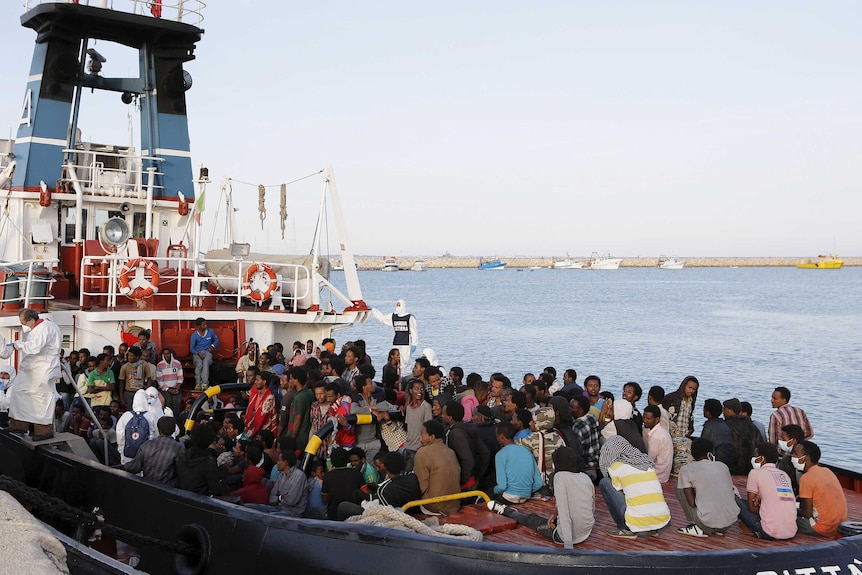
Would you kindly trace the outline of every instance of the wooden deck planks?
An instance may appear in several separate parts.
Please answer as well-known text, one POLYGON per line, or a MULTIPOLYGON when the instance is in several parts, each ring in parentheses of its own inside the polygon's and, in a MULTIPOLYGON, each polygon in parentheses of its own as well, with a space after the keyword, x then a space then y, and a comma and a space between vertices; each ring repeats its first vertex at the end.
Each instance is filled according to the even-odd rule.
MULTIPOLYGON (((746 549, 766 549, 793 545, 814 544, 825 540, 807 535, 798 535, 789 541, 762 541, 750 535, 744 534, 737 525, 731 528, 724 537, 714 536, 707 538, 698 538, 679 534, 675 530, 688 524, 675 495, 675 482, 673 478, 663 486, 665 498, 671 511, 671 522, 667 529, 657 537, 649 537, 633 540, 612 538, 606 532, 615 526, 600 492, 596 490, 595 516, 596 522, 590 537, 575 548, 586 550, 652 552, 693 552, 711 550, 746 549)), ((561 548, 529 529, 519 526, 515 529, 485 535, 485 542, 555 548, 561 548)), ((547 517, 553 509, 554 501, 531 500, 517 507, 523 512, 534 513, 547 517)), ((862 494, 844 489, 848 505, 848 519, 862 519, 862 494)), ((734 477, 734 482, 741 494, 745 495, 746 477, 734 477)))

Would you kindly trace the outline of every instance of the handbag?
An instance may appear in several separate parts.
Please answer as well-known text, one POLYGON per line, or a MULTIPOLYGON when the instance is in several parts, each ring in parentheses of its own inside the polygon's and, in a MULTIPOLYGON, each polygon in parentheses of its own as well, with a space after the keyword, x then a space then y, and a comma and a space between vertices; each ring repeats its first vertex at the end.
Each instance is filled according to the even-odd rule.
POLYGON ((381 422, 379 427, 380 435, 390 453, 401 449, 406 441, 407 436, 406 427, 404 423, 400 421, 390 421, 381 422))

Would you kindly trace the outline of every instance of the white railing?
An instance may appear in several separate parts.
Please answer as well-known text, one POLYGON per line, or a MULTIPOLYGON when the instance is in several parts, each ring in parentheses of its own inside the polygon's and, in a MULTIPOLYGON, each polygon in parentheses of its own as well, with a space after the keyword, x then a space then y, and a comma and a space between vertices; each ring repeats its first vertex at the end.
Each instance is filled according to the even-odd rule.
POLYGON ((55 282, 53 271, 60 260, 27 260, 0 263, 0 304, 21 303, 23 308, 36 304, 42 304, 47 305, 48 300, 53 300, 52 286, 55 282))
POLYGON ((24 5, 26 11, 37 5, 53 3, 72 3, 120 11, 191 24, 200 27, 204 18, 203 14, 206 4, 201 0, 25 0, 24 5))
MULTIPOLYGON (((142 156, 119 152, 113 152, 97 149, 65 149, 64 153, 70 158, 70 165, 74 170, 78 181, 87 193, 99 196, 142 199, 146 196, 145 189, 152 184, 154 190, 162 188, 149 180, 162 172, 144 170, 143 161, 162 162, 163 158, 152 156, 142 156), (104 158, 116 158, 118 167, 105 167, 104 158), (144 173, 148 174, 148 181, 144 183, 144 173)), ((73 181, 68 178, 61 178, 61 183, 68 183, 71 192, 73 181)))
MULTIPOLYGON (((285 311, 297 312, 299 301, 309 297, 312 288, 311 273, 307 267, 299 264, 288 264, 277 262, 261 262, 245 260, 201 259, 170 257, 138 258, 142 262, 154 262, 160 271, 158 290, 155 297, 175 299, 176 309, 203 307, 206 298, 218 298, 223 301, 232 301, 239 310, 248 294, 243 293, 244 273, 253 264, 265 264, 281 274, 281 299, 285 311), (201 273, 206 264, 217 264, 236 272, 228 274, 212 275, 201 273), (210 293, 210 285, 234 285, 236 289, 223 289, 214 293, 210 293), (171 273, 160 273, 168 268, 171 273), (168 290, 168 283, 175 287, 168 290), (183 298, 190 298, 186 303, 183 298)), ((112 309, 120 303, 132 301, 120 292, 119 280, 124 264, 130 259, 124 255, 84 256, 81 267, 80 298, 79 305, 83 308, 94 298, 103 298, 105 306, 112 309)))

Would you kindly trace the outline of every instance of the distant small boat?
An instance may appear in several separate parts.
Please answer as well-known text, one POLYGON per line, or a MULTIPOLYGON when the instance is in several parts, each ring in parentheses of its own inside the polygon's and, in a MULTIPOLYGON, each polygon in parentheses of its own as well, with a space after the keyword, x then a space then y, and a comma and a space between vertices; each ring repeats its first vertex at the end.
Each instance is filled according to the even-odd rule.
POLYGON ((676 270, 683 269, 686 262, 677 258, 673 257, 668 258, 664 256, 660 256, 658 262, 658 267, 661 269, 669 269, 676 270))
POLYGON ((496 258, 492 260, 485 260, 482 258, 480 258, 479 263, 479 270, 501 270, 505 268, 507 264, 506 262, 503 262, 496 258))
POLYGON ((334 271, 344 271, 344 268, 342 264, 340 263, 338 264, 334 264, 331 266, 331 270, 334 271))
POLYGON ((426 271, 429 269, 428 268, 425 261, 421 259, 417 259, 418 260, 415 260, 413 265, 410 269, 412 270, 410 271, 426 271))
POLYGON ((837 255, 831 254, 829 255, 819 255, 817 259, 808 259, 802 262, 798 263, 796 267, 800 269, 840 269, 844 262, 837 255))
POLYGON ((584 262, 576 262, 567 257, 566 259, 553 262, 553 269, 582 269, 584 265, 584 262))
POLYGON ((597 252, 594 252, 591 257, 590 264, 590 269, 605 270, 617 270, 622 262, 622 258, 612 258, 609 253, 601 257, 597 252))
POLYGON ((382 270, 387 272, 394 271, 399 271, 397 260, 395 256, 385 256, 383 265, 382 270))

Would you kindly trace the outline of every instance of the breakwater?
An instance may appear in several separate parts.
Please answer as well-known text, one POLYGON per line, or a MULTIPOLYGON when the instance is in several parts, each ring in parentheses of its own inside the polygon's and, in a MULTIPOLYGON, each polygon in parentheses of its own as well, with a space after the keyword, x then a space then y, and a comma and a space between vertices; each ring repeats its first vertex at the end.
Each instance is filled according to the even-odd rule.
MULTIPOLYGON (((798 263, 807 259, 806 257, 680 257, 686 262, 685 267, 792 267, 798 263)), ((423 260, 428 269, 456 268, 460 269, 479 268, 479 257, 465 257, 443 256, 439 257, 423 256, 402 256, 397 258, 399 269, 408 271, 417 259, 423 260)), ((513 256, 515 257, 500 257, 500 260, 507 263, 507 268, 529 268, 534 267, 551 268, 556 258, 546 257, 513 256)), ((644 268, 657 267, 659 257, 624 257, 620 266, 622 268, 644 268)), ((383 256, 356 256, 355 258, 360 270, 378 270, 382 268, 383 256)), ((862 258, 842 258, 845 266, 862 266, 862 258)), ((589 256, 570 258, 575 262, 589 262, 589 256)), ((334 257, 332 261, 334 265, 341 265, 340 258, 334 257)))

